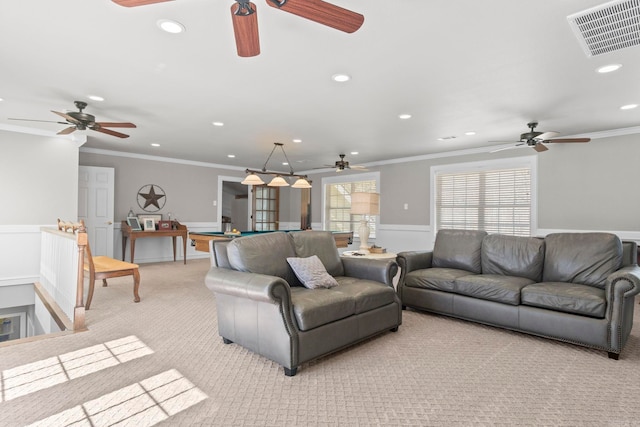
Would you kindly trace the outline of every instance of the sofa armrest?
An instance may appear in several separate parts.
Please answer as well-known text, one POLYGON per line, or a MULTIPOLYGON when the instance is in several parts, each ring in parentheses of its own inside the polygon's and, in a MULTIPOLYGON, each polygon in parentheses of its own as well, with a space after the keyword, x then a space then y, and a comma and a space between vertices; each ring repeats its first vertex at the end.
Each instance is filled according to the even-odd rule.
POLYGON ((404 251, 399 253, 398 252, 397 260, 403 274, 413 271, 421 269, 431 268, 432 260, 432 251, 404 251))
POLYGON ((616 298, 625 298, 640 293, 640 267, 635 265, 624 267, 608 276, 606 282, 606 290, 608 296, 613 296, 616 298))
POLYGON ((633 320, 634 304, 635 300, 634 296, 640 292, 640 268, 636 265, 624 267, 608 276, 606 282, 605 291, 608 305, 606 315, 609 320, 609 351, 618 354, 624 346, 628 338, 633 325, 633 320))
POLYGON ((376 281, 393 287, 393 279, 398 271, 398 265, 394 259, 370 259, 342 258, 344 269, 344 276, 368 280, 376 281))
POLYGON ((291 293, 289 285, 284 279, 274 276, 238 271, 219 267, 212 267, 207 274, 205 278, 205 284, 211 291, 237 297, 246 298, 251 300, 273 304, 283 304, 287 307, 286 311, 288 312, 291 306, 291 293))

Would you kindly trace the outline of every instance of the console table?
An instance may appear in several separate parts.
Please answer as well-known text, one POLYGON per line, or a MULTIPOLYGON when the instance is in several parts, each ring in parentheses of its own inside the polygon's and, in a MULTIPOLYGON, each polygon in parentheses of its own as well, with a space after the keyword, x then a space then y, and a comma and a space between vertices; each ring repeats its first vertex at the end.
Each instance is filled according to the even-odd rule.
POLYGON ((124 262, 127 239, 130 239, 130 262, 134 264, 135 243, 136 239, 140 238, 161 237, 172 237, 173 243, 173 253, 174 263, 176 260, 176 237, 182 237, 184 262, 186 265, 187 241, 188 230, 186 226, 181 224, 177 221, 172 221, 172 228, 152 231, 144 231, 132 230, 126 221, 122 221, 121 232, 122 230, 122 258, 124 262))

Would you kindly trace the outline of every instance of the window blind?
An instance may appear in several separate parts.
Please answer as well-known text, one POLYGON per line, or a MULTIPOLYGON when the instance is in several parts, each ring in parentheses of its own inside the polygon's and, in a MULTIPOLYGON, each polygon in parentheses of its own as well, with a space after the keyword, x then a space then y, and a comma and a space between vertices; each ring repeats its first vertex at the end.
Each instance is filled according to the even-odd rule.
POLYGON ((436 174, 436 198, 435 203, 436 229, 459 229, 484 230, 490 233, 498 233, 522 236, 531 236, 531 172, 530 168, 507 169, 436 174))
MULTIPOLYGON (((365 181, 357 181, 326 184, 325 191, 325 229, 332 231, 357 231, 360 225, 360 222, 365 215, 353 215, 350 213, 351 203, 351 193, 356 192, 377 192, 375 180, 367 180, 365 181)), ((375 238, 375 217, 370 216, 368 222, 371 232, 371 236, 375 238)))

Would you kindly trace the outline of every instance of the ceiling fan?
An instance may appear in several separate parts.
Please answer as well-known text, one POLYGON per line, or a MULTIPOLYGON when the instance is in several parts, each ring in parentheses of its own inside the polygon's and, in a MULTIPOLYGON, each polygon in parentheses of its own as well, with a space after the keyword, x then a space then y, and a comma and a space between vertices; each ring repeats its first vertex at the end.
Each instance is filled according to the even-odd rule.
POLYGON ((350 169, 357 170, 366 171, 369 170, 364 167, 365 166, 357 165, 350 165, 349 161, 345 161, 344 158, 345 158, 345 154, 339 154, 340 160, 336 161, 334 165, 325 165, 325 167, 332 167, 336 168, 336 172, 342 172, 346 169, 350 169))
MULTIPOLYGON (((347 33, 352 33, 358 30, 364 22, 364 17, 360 14, 321 0, 265 0, 269 6, 276 8, 347 33)), ((255 4, 249 0, 236 0, 231 7, 232 20, 238 56, 243 57, 250 57, 260 55, 260 50, 257 17, 257 9, 255 4)), ((119 5, 128 7, 132 7, 164 2, 173 0, 111 0, 119 5)))
POLYGON ((521 147, 530 147, 539 152, 547 151, 549 149, 543 144, 552 143, 585 143, 590 141, 590 138, 575 138, 551 139, 560 134, 554 131, 542 132, 536 132, 535 129, 539 124, 536 122, 531 122, 526 125, 529 127, 530 131, 520 135, 520 139, 514 146, 501 148, 490 152, 494 152, 521 147))
POLYGON ((128 138, 128 135, 106 128, 114 127, 119 128, 136 128, 136 124, 125 122, 95 122, 95 116, 82 111, 88 104, 82 101, 74 101, 75 106, 80 110, 77 112, 71 112, 63 113, 51 110, 54 113, 60 116, 66 120, 65 122, 61 121, 53 121, 26 119, 21 119, 11 118, 8 120, 15 120, 56 123, 70 126, 57 133, 59 135, 64 135, 69 134, 77 130, 84 130, 89 129, 121 138, 128 138))

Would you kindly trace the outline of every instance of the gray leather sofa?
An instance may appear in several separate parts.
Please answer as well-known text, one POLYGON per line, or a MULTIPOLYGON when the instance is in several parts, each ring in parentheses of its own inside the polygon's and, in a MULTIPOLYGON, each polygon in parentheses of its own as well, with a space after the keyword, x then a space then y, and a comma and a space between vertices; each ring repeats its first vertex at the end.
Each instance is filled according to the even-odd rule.
POLYGON ((206 275, 205 284, 216 296, 219 333, 226 344, 236 343, 282 365, 286 376, 294 376, 301 364, 328 354, 385 331, 396 331, 402 320, 401 303, 392 285, 392 280, 398 268, 395 260, 340 259, 332 234, 324 231, 301 231, 286 233, 280 232, 236 238, 230 241, 217 241, 212 244, 212 257, 214 265, 206 275), (288 257, 306 258, 317 254, 329 274, 335 278, 339 285, 331 288, 309 289, 303 286, 287 262, 288 257))
POLYGON ((607 351, 610 358, 617 359, 627 341, 633 324, 634 296, 640 292, 640 269, 636 264, 636 242, 622 242, 616 235, 605 233, 553 233, 543 239, 490 234, 480 231, 456 230, 440 230, 437 235, 433 251, 400 252, 397 259, 402 272, 397 289, 404 306, 424 310, 607 351))

